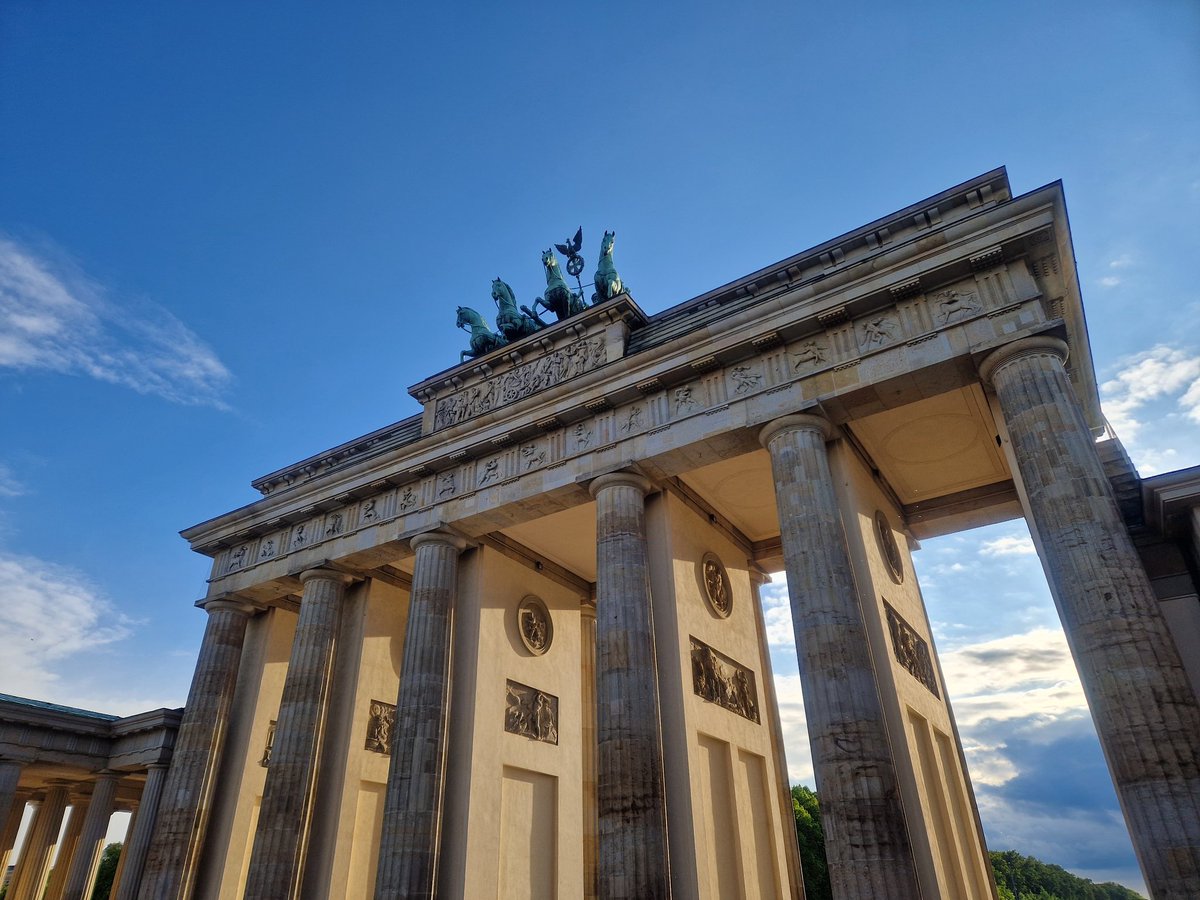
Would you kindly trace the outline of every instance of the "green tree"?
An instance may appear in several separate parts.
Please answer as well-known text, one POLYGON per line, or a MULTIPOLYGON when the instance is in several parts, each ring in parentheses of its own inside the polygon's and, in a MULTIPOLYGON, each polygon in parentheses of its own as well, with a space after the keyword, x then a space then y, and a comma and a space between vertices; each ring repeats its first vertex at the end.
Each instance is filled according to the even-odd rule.
POLYGON ((122 842, 110 843, 104 848, 98 868, 94 887, 91 896, 91 900, 108 900, 122 849, 122 842))
POLYGON ((815 792, 800 784, 791 788, 792 802, 805 889, 806 900, 832 900, 823 829, 820 818, 819 800, 815 792))

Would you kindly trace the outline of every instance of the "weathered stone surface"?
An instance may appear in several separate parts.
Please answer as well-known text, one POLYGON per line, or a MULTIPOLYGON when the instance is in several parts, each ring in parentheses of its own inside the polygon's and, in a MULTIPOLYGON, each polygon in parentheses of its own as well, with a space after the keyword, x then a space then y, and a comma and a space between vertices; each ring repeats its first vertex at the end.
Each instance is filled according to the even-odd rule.
POLYGON ((304 590, 281 702, 244 897, 248 900, 276 900, 296 896, 304 864, 304 850, 319 757, 339 615, 349 575, 326 569, 314 569, 301 574, 304 590))
POLYGON ((598 848, 598 897, 605 898, 658 898, 671 896, 658 681, 646 547, 644 498, 651 486, 647 480, 633 472, 618 472, 597 478, 590 487, 597 506, 596 669, 598 765, 597 776, 598 848))
POLYGON ((164 798, 139 896, 145 900, 189 897, 203 844, 215 786, 214 780, 224 748, 225 729, 238 672, 247 622, 254 608, 236 601, 214 600, 204 605, 209 617, 164 790, 164 798))
POLYGON ((831 427, 827 420, 809 414, 779 418, 762 429, 760 440, 770 453, 807 722, 827 844, 827 858, 835 898, 920 898, 920 892, 883 711, 825 447, 831 427))
POLYGON ((11 880, 7 897, 11 900, 39 900, 46 882, 46 876, 55 842, 59 833, 68 800, 68 786, 57 784, 48 789, 35 814, 11 880))
POLYGON ((1051 337, 1023 339, 994 352, 981 364, 981 375, 995 389, 1024 487, 1043 562, 1149 889, 1155 898, 1200 897, 1200 710, 1142 564, 1125 529, 1101 462, 1064 367, 1067 345, 1051 337))
POLYGON ((120 868, 111 893, 112 900, 134 900, 137 895, 158 817, 158 812, 168 767, 161 765, 153 765, 148 768, 146 781, 122 849, 120 868))
POLYGON ((435 892, 439 849, 449 707, 452 628, 457 591, 458 557, 466 543, 452 534, 434 531, 418 535, 410 540, 416 554, 398 697, 391 759, 383 818, 375 892, 376 900, 400 900, 404 898, 432 898, 435 892))

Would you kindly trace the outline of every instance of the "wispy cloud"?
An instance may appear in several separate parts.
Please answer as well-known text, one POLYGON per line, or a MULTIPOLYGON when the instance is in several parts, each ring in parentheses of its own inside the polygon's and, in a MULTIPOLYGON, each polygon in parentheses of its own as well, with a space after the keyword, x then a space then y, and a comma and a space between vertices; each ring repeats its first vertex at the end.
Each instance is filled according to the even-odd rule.
POLYGON ((1200 353, 1160 343, 1151 349, 1121 360, 1115 375, 1103 383, 1100 388, 1104 412, 1117 434, 1127 441, 1135 440, 1143 424, 1137 417, 1138 411, 1152 401, 1174 397, 1181 412, 1190 420, 1200 424, 1200 353))
POLYGON ((36 252, 12 239, 0 236, 0 368, 48 371, 86 376, 186 405, 206 405, 224 409, 223 393, 233 377, 214 351, 178 319, 165 310, 150 303, 116 303, 105 290, 69 263, 36 252))
POLYGON ((8 466, 0 461, 0 498, 10 498, 24 495, 26 491, 25 487, 8 466))
MULTIPOLYGON (((58 694, 56 664, 77 654, 93 650, 127 637, 130 633, 129 624, 95 586, 78 572, 32 557, 0 552, 0 596, 5 600, 0 606, 0 633, 5 634, 5 648, 0 657, 0 682, 7 693, 46 699, 58 694)), ((57 702, 70 702, 60 696, 57 702)))
POLYGON ((1036 554, 1036 549, 1030 537, 1026 535, 1009 535, 985 541, 980 546, 980 553, 985 556, 1027 556, 1036 554))

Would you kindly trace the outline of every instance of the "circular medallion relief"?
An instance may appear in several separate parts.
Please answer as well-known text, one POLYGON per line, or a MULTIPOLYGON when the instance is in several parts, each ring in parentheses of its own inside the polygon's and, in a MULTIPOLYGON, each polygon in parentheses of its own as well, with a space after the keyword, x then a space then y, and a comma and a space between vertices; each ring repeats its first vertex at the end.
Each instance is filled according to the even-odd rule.
POLYGON ((517 609, 517 619, 518 631, 522 642, 528 651, 535 655, 542 655, 549 649, 553 638, 553 623, 548 609, 542 600, 530 594, 522 600, 517 609))
POLYGON ((877 511, 874 520, 877 541, 880 553, 887 565, 892 580, 897 584, 901 584, 904 579, 904 571, 902 557, 892 528, 886 515, 881 511, 877 511))
POLYGON ((718 557, 710 552, 704 554, 700 562, 699 573, 702 590, 712 612, 720 618, 728 618, 732 611, 732 593, 730 581, 726 569, 718 557))

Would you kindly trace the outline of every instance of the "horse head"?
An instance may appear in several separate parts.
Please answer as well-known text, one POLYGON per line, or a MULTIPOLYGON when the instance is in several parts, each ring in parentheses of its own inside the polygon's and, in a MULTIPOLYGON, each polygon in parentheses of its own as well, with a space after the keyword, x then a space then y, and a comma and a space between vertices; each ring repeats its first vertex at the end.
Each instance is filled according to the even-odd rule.
POLYGON ((462 328, 465 326, 474 326, 482 324, 482 318, 473 310, 467 307, 457 306, 456 328, 462 328))
POLYGON ((500 307, 512 306, 516 305, 515 295, 510 287, 498 277, 492 281, 492 298, 500 307))
POLYGON ((557 273, 558 267, 558 262, 555 256, 552 248, 543 251, 541 256, 543 265, 544 265, 548 279, 557 273))
POLYGON ((611 256, 613 249, 615 237, 615 231, 611 232, 605 231, 601 242, 600 253, 601 256, 611 256))

